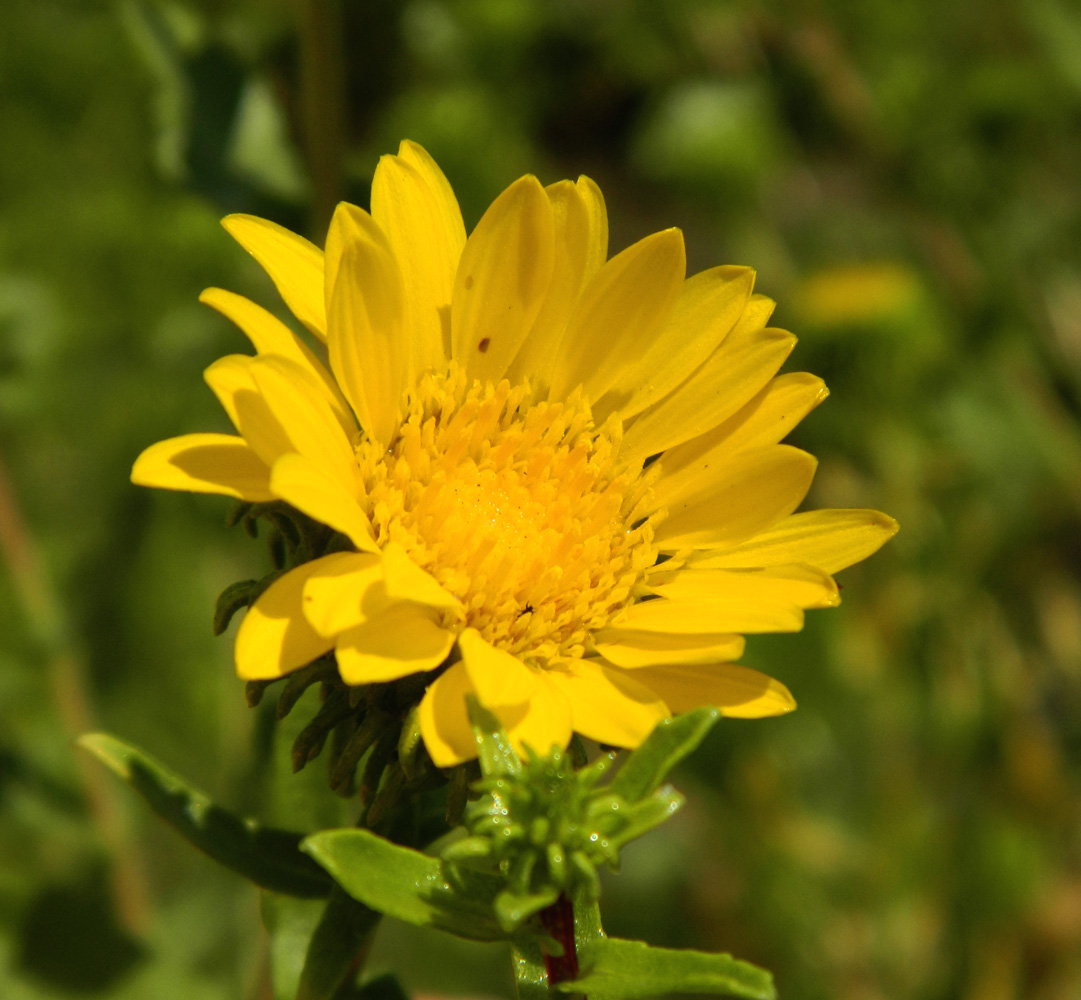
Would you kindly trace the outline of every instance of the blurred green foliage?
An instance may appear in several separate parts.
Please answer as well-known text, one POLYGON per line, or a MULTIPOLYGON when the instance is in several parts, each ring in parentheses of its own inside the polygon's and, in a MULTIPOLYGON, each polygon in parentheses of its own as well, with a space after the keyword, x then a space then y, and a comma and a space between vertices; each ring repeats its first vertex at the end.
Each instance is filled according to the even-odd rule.
MULTIPOLYGON (((881 555, 843 575, 845 606, 812 614, 802 635, 751 640, 745 661, 786 681, 802 707, 785 719, 721 724, 677 779, 689 807, 663 830, 630 849, 603 897, 608 930, 660 944, 731 951, 773 970, 782 996, 804 1000, 1071 1000, 1081 995, 1081 17, 1068 0, 966 0, 952 5, 751 0, 344 0, 6 0, 0 12, 0 946, 0 995, 16 1000, 82 996, 184 998, 266 997, 266 954, 254 891, 193 853, 72 748, 80 730, 104 727, 146 747, 232 807, 299 828, 334 819, 309 813, 319 773, 278 784, 266 715, 246 710, 226 639, 212 639, 209 619, 217 591, 266 568, 260 547, 223 527, 224 500, 136 491, 126 477, 138 450, 163 436, 225 427, 199 372, 221 354, 247 349, 236 331, 195 300, 212 283, 275 303, 270 283, 216 225, 226 211, 256 211, 321 239, 327 205, 341 193, 363 205, 376 159, 406 136, 427 144, 456 187, 469 225, 517 174, 595 177, 608 198, 614 249, 670 224, 684 228, 692 271, 723 261, 757 266, 760 289, 780 302, 774 321, 802 335, 791 365, 825 376, 834 395, 793 437, 822 460, 811 505, 876 506, 899 518, 903 531, 881 555)), ((395 966, 416 989, 510 995, 491 950, 386 926, 373 963, 395 966)))

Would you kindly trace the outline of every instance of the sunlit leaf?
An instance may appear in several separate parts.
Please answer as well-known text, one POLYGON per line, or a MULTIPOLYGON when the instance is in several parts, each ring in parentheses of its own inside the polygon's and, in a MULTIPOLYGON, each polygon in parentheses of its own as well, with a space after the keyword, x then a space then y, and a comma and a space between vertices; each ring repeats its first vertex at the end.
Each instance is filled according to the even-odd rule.
POLYGON ((652 947, 642 942, 607 938, 592 944, 582 959, 582 967, 588 970, 576 980, 558 984, 559 991, 585 993, 592 1000, 632 1000, 675 993, 725 995, 757 1000, 775 1000, 776 994, 771 975, 766 971, 727 955, 652 947))
POLYGON ((462 883, 453 886, 445 879, 439 860, 390 842, 365 830, 345 829, 321 832, 306 839, 301 847, 318 861, 353 898, 382 913, 416 925, 434 927, 474 940, 500 940, 508 937, 495 918, 493 907, 495 897, 504 887, 504 880, 491 875, 462 870, 462 883))

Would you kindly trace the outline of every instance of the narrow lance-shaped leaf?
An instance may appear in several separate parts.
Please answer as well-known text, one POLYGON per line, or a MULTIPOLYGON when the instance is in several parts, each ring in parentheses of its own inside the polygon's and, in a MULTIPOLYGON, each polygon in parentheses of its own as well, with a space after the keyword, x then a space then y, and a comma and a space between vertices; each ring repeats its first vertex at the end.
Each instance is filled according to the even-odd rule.
POLYGON ((642 744, 629 754, 608 787, 610 793, 621 796, 629 802, 635 802, 649 794, 659 786, 672 768, 696 748, 721 715, 717 709, 706 706, 660 722, 642 744))
POLYGON ((577 980, 557 984, 561 992, 586 994, 592 1000, 636 1000, 676 993, 725 995, 754 1000, 777 1000, 771 975, 766 971, 725 954, 713 954, 688 950, 655 948, 638 941, 606 938, 594 943, 583 956, 583 968, 587 970, 577 980))
POLYGON ((453 885, 445 879, 440 860, 394 844, 366 830, 342 829, 321 832, 306 839, 301 848, 313 856, 353 898, 382 913, 421 926, 430 926, 475 940, 500 940, 509 937, 494 918, 493 904, 495 897, 504 886, 504 881, 496 876, 462 870, 462 884, 453 885))
POLYGON ((84 735, 78 742, 132 787, 156 813, 168 822, 191 843, 216 861, 265 889, 303 898, 326 897, 333 884, 325 873, 299 850, 302 834, 262 826, 253 820, 241 818, 216 805, 205 795, 146 753, 109 735, 97 733, 84 735))

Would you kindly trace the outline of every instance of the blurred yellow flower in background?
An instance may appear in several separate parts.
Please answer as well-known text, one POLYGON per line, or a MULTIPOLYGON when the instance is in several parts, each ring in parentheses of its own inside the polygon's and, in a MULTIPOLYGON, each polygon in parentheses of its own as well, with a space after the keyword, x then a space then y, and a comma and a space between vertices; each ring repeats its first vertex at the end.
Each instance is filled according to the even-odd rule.
POLYGON ((421 733, 434 763, 445 768, 476 756, 465 704, 470 692, 497 715, 520 751, 566 745, 573 731, 606 744, 635 747, 667 715, 710 703, 729 716, 758 717, 791 711, 795 701, 779 682, 736 664, 747 633, 799 630, 805 609, 840 603, 831 574, 870 555, 897 530, 893 519, 870 509, 797 512, 816 470, 813 456, 779 442, 828 392, 820 379, 805 373, 776 374, 796 342, 792 334, 767 326, 774 303, 753 292, 754 273, 745 267, 716 267, 686 279, 683 237, 675 228, 651 235, 608 260, 607 216, 600 190, 587 177, 543 187, 532 175, 517 180, 494 201, 468 239, 453 190, 423 148, 405 141, 396 156, 382 157, 373 180, 371 213, 343 203, 333 217, 324 251, 270 221, 230 215, 223 225, 267 270, 289 308, 318 341, 311 346, 259 305, 213 288, 202 296, 250 337, 256 356, 230 355, 212 364, 205 375, 239 434, 192 434, 154 444, 136 461, 132 481, 148 486, 222 494, 253 502, 283 500, 336 532, 326 552, 280 576, 250 608, 236 636, 236 670, 246 680, 275 679, 333 651, 343 682, 362 686, 435 670, 420 705, 421 733))

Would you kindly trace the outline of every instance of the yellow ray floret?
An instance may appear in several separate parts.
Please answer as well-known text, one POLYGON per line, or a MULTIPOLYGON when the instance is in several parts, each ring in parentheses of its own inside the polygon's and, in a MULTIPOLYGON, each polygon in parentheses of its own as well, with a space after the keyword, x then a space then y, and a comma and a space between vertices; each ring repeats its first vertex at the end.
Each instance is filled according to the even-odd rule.
POLYGON ((754 271, 725 265, 686 278, 683 236, 673 228, 645 238, 610 259, 604 197, 589 178, 548 185, 524 176, 500 194, 468 237, 452 189, 426 150, 408 141, 375 170, 370 212, 344 203, 334 214, 324 251, 266 220, 230 215, 224 225, 267 271, 293 314, 318 339, 310 344, 260 306, 216 288, 202 298, 245 332, 257 354, 223 357, 205 373, 239 435, 193 434, 152 445, 136 462, 132 480, 143 485, 227 495, 251 502, 283 501, 326 527, 326 547, 273 581, 250 608, 236 636, 236 670, 247 680, 271 680, 331 654, 344 685, 387 683, 418 673, 426 682, 418 713, 423 740, 436 766, 450 767, 476 755, 466 704, 473 695, 497 715, 519 752, 565 745, 574 732, 607 744, 636 747, 661 718, 706 703, 743 719, 782 714, 796 705, 782 683, 736 664, 748 633, 798 630, 806 610, 840 603, 833 573, 874 553, 898 528, 887 515, 865 510, 797 511, 815 474, 814 456, 780 442, 828 394, 820 379, 805 373, 777 374, 796 342, 790 333, 767 326, 774 304, 754 291, 754 271))

